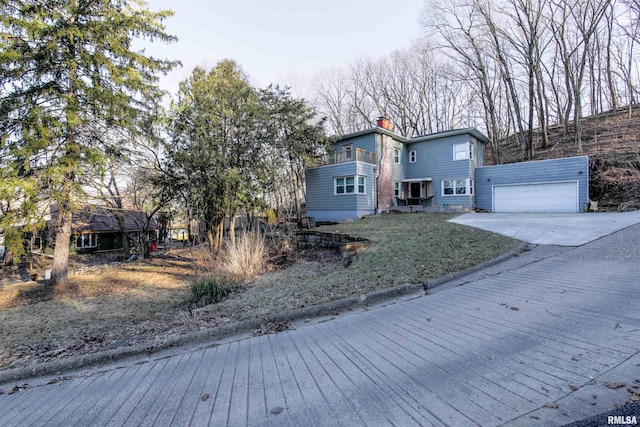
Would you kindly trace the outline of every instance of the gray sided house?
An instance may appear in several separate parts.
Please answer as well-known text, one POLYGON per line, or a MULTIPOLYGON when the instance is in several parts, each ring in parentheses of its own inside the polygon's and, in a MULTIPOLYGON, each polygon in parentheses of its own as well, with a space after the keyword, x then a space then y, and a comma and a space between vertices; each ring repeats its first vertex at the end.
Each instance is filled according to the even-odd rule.
MULTIPOLYGON (((72 235, 70 243, 70 253, 85 253, 99 251, 119 250, 123 248, 123 239, 122 228, 113 212, 105 207, 95 206, 88 206, 73 214, 72 221, 72 235)), ((118 211, 123 220, 124 230, 131 240, 142 242, 153 242, 157 239, 158 223, 155 218, 148 219, 144 212, 126 209, 118 211)), ((53 252, 51 237, 51 233, 45 232, 44 249, 41 241, 31 242, 32 250, 38 251, 38 245, 46 252, 53 252)), ((48 222, 47 228, 55 221, 57 213, 54 207, 51 214, 52 220, 48 222)))
POLYGON ((405 138, 393 133, 391 122, 384 118, 378 118, 377 127, 343 136, 334 144, 330 153, 306 171, 307 215, 318 221, 341 221, 393 210, 422 211, 466 211, 476 209, 497 212, 583 212, 588 204, 588 157, 579 157, 490 166, 485 166, 485 144, 490 141, 475 128, 453 130, 412 138, 405 138))

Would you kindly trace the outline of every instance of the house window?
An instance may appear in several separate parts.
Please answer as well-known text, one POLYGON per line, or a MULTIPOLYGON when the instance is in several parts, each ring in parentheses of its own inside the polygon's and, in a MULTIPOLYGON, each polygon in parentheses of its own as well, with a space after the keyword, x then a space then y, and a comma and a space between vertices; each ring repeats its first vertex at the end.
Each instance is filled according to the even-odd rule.
POLYGON ((31 251, 34 252, 40 252, 42 249, 42 238, 39 236, 34 236, 33 238, 32 236, 31 247, 31 251))
POLYGON ((349 176, 347 177, 343 177, 335 178, 335 195, 348 194, 365 194, 365 177, 361 176, 349 176))
POLYGON ((98 246, 98 238, 96 234, 82 234, 77 237, 76 243, 76 247, 79 249, 90 248, 94 248, 98 246))
POLYGON ((473 159, 473 144, 470 142, 466 142, 460 143, 453 144, 453 160, 462 160, 473 159))
POLYGON ((396 148, 394 148, 393 151, 393 157, 394 163, 399 164, 400 164, 400 149, 396 148))
POLYGON ((410 150, 410 163, 412 163, 416 162, 417 157, 417 153, 416 150, 412 150, 411 152, 410 150))
POLYGON ((460 179, 442 180, 442 195, 445 196, 473 195, 473 180, 469 178, 465 179, 460 179))
POLYGON ((396 197, 400 197, 400 182, 394 182, 393 184, 394 192, 394 196, 396 197))

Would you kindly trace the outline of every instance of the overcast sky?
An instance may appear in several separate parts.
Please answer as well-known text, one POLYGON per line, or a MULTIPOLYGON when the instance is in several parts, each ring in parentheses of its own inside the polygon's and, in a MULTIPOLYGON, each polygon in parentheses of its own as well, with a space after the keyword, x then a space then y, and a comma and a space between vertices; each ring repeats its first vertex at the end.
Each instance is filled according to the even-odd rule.
POLYGON ((177 91, 178 82, 188 77, 195 66, 213 67, 220 60, 230 58, 238 62, 257 87, 266 87, 269 83, 290 84, 298 95, 303 94, 313 76, 327 69, 341 68, 362 56, 379 57, 397 49, 404 48, 423 34, 418 20, 423 9, 423 0, 243 0, 152 0, 147 2, 151 10, 170 9, 176 13, 166 23, 167 32, 178 37, 179 41, 171 45, 155 43, 146 50, 154 56, 182 61, 183 67, 161 81, 162 86, 173 94, 177 91))

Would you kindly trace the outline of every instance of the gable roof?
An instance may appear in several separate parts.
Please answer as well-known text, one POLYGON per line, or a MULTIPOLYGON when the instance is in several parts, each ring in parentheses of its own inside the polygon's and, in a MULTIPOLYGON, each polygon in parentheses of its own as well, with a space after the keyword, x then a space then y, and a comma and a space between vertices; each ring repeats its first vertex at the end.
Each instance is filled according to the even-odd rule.
MULTIPOLYGON (((108 208, 101 206, 85 206, 79 211, 73 213, 72 222, 72 232, 77 234, 88 233, 98 233, 121 232, 120 227, 113 211, 108 208)), ((130 232, 140 231, 144 229, 147 219, 145 212, 135 210, 126 209, 118 211, 123 214, 125 225, 125 231, 130 232)), ((153 230, 158 228, 157 220, 154 218, 150 218, 148 230, 153 230)), ((58 212, 57 207, 52 207, 51 217, 54 222, 58 212)))

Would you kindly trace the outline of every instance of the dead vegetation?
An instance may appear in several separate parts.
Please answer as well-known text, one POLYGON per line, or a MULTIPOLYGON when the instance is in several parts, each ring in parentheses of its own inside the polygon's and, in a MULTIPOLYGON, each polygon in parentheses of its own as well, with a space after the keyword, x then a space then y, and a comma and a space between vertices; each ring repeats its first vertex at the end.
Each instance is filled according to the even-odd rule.
MULTIPOLYGON (((131 263, 109 261, 102 265, 88 259, 86 265, 76 259, 76 274, 71 274, 68 286, 53 286, 43 281, 0 286, 0 369, 29 365, 67 357, 137 344, 153 345, 174 336, 252 318, 262 318, 269 315, 407 283, 423 283, 434 278, 475 265, 516 247, 518 242, 508 238, 446 222, 452 216, 441 214, 409 214, 380 216, 324 228, 324 231, 336 231, 370 239, 374 242, 359 253, 348 268, 344 268, 342 256, 338 251, 313 249, 295 250, 286 242, 268 245, 266 272, 251 281, 239 282, 222 302, 194 308, 189 302, 191 284, 197 277, 219 273, 222 269, 200 248, 174 250, 131 263)), ((265 324, 256 334, 279 332, 291 326, 287 324, 265 324)))
MULTIPOLYGON (((270 272, 260 277, 253 292, 246 292, 253 287, 248 285, 235 291, 225 302, 194 309, 189 306, 190 287, 194 279, 213 270, 210 259, 197 248, 192 253, 187 249, 158 254, 152 258, 129 263, 110 262, 100 265, 90 260, 86 265, 76 258, 77 272, 71 275, 68 285, 50 285, 43 281, 32 281, 0 286, 0 369, 36 363, 142 343, 153 343, 174 336, 205 328, 210 328, 246 318, 254 299, 266 301, 264 312, 275 311, 278 302, 270 301, 262 292, 267 291, 269 281, 284 276, 286 266, 279 256, 280 264, 269 263, 270 272)), ((340 254, 326 254, 322 251, 307 251, 286 256, 286 263, 297 277, 304 277, 339 267, 340 254), (324 269, 320 264, 309 259, 324 259, 324 269)))
MULTIPOLYGON (((603 113, 597 116, 588 117, 583 120, 583 152, 578 154, 573 134, 564 132, 564 126, 558 125, 549 128, 549 147, 541 147, 542 138, 538 131, 534 134, 535 160, 540 160, 585 155, 589 155, 590 181, 589 195, 591 199, 597 201, 599 210, 617 211, 640 209, 640 103, 614 112, 603 113)), ((519 162, 523 161, 523 152, 515 137, 511 137, 501 148, 500 158, 502 163, 519 162)), ((489 152, 486 157, 489 164, 492 157, 489 152)))

